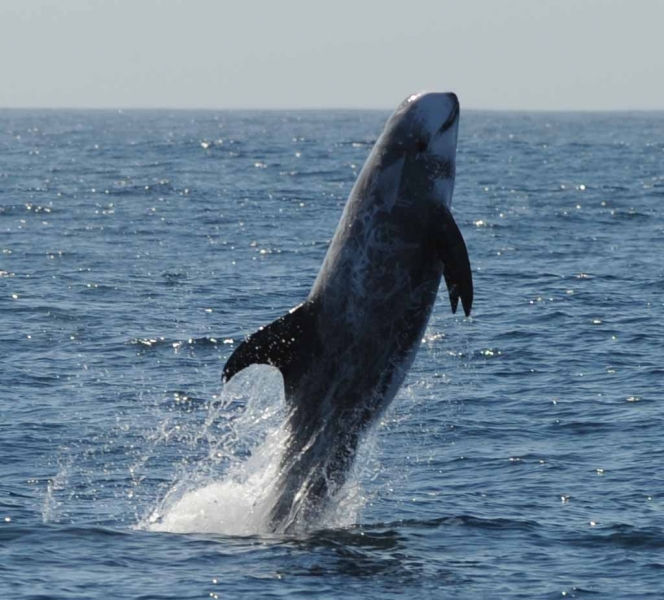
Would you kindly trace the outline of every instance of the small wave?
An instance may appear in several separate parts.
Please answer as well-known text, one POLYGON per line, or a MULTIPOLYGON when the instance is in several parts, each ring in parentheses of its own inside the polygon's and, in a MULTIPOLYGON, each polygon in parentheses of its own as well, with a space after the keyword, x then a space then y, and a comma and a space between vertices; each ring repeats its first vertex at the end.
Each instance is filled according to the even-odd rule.
POLYGON ((0 217, 5 216, 12 216, 19 215, 22 217, 32 215, 42 219, 45 215, 54 213, 56 210, 52 205, 42 205, 29 202, 24 204, 9 204, 0 206, 0 217))
POLYGON ((0 544, 12 542, 20 539, 24 537, 36 534, 40 530, 36 527, 32 526, 23 526, 21 525, 17 526, 9 524, 4 524, 0 529, 0 544))
POLYGON ((322 536, 331 535, 343 538, 354 535, 356 532, 360 532, 370 540, 374 539, 389 539, 393 540, 407 535, 405 529, 438 529, 444 527, 465 527, 484 530, 502 530, 533 531, 541 527, 536 521, 524 519, 496 518, 485 518, 463 514, 426 519, 403 519, 395 521, 383 522, 372 524, 357 525, 330 533, 323 531, 318 534, 322 536))
POLYGON ((583 535, 581 542, 590 546, 595 547, 600 543, 629 550, 660 550, 664 549, 664 529, 655 526, 651 527, 637 527, 629 524, 619 523, 602 528, 595 526, 583 535))
POLYGON ((335 145, 337 147, 347 147, 349 146, 354 148, 369 147, 373 147, 376 141, 375 139, 369 139, 365 140, 349 140, 337 142, 335 145))
POLYGON ((559 430, 563 430, 575 435, 586 435, 603 433, 607 433, 616 429, 616 424, 614 423, 598 421, 574 421, 572 422, 551 424, 550 427, 559 430))
POLYGON ((163 272, 162 276, 166 284, 166 285, 173 286, 179 285, 185 283, 188 278, 188 274, 185 272, 163 272))
POLYGON ((616 219, 625 220, 640 220, 644 221, 649 220, 653 217, 647 213, 640 212, 633 208, 627 210, 615 210, 612 214, 616 219))
POLYGON ((197 338, 187 338, 186 340, 178 339, 168 339, 162 336, 156 336, 154 337, 144 337, 131 339, 127 344, 138 346, 142 354, 152 350, 160 350, 169 349, 176 352, 187 349, 215 349, 224 344, 229 345, 234 343, 234 340, 229 338, 219 338, 204 336, 197 338))
POLYGON ((190 193, 190 189, 182 190, 177 189, 170 181, 166 179, 144 182, 138 182, 124 179, 113 182, 112 186, 106 191, 114 197, 133 197, 148 196, 152 197, 156 194, 169 194, 182 192, 186 192, 185 196, 190 193))
POLYGON ((403 524, 413 527, 430 528, 436 528, 444 526, 459 526, 485 530, 508 530, 531 531, 539 527, 537 521, 522 519, 496 518, 485 518, 468 515, 456 515, 427 520, 409 520, 403 521, 403 524))

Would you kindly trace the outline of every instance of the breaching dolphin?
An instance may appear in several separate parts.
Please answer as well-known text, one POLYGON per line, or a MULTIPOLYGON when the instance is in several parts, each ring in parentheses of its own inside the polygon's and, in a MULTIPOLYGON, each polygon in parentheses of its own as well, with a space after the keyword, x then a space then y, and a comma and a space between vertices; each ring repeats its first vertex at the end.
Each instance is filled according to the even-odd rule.
POLYGON ((454 313, 460 300, 468 317, 474 297, 471 270, 465 243, 450 211, 454 181, 460 103, 454 93, 423 93, 410 96, 392 114, 370 154, 352 190, 320 270, 306 300, 269 325, 262 327, 238 346, 225 365, 222 378, 225 382, 254 362, 276 366, 283 375, 287 405, 289 438, 281 463, 274 504, 269 515, 273 531, 291 531, 314 520, 344 484, 362 436, 392 401, 417 353, 443 276, 454 313))

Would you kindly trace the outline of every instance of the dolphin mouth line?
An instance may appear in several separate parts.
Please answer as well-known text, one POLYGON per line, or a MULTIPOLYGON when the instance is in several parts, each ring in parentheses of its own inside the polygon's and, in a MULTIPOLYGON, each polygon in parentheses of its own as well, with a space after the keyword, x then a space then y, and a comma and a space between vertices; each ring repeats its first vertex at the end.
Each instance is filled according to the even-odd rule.
POLYGON ((458 101, 456 101, 453 111, 447 119, 443 124, 439 130, 439 135, 447 131, 454 124, 457 119, 459 115, 460 106, 458 101))

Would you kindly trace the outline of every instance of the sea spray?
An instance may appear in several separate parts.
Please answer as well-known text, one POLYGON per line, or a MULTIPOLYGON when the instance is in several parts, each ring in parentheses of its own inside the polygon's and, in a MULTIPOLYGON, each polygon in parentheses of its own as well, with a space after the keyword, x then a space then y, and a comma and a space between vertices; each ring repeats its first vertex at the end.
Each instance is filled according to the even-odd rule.
MULTIPOLYGON (((177 533, 209 533, 240 536, 271 533, 270 512, 279 492, 277 484, 283 455, 290 434, 287 424, 282 380, 278 372, 270 367, 254 365, 225 386, 218 403, 212 406, 198 437, 207 439, 209 450, 207 458, 183 472, 149 516, 141 521, 139 527, 154 531, 165 531, 177 533)), ((299 531, 351 525, 356 522, 359 511, 366 501, 360 482, 361 475, 366 469, 375 446, 373 434, 346 484, 332 500, 317 522, 300 524, 299 531)))
POLYGON ((283 426, 285 412, 282 382, 277 370, 264 366, 256 366, 245 373, 230 385, 225 386, 218 401, 209 407, 208 415, 196 436, 208 445, 207 456, 195 464, 184 467, 173 484, 149 516, 138 525, 154 531, 217 533, 233 535, 250 535, 263 530, 264 506, 269 499, 270 487, 278 471, 279 459, 286 436, 283 426))

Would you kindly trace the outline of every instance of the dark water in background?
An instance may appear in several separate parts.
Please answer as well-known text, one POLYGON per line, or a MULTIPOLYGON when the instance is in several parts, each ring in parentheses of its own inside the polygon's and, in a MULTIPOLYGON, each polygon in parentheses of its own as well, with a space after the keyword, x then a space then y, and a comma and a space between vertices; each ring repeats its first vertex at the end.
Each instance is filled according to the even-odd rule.
MULTIPOLYGON (((206 533, 153 532, 150 517, 167 508, 167 498, 221 479, 275 423, 262 424, 260 416, 280 399, 280 379, 268 369, 256 370, 233 392, 221 392, 219 379, 224 360, 243 336, 303 300, 316 274, 350 188, 387 115, 382 112, 0 112, 0 598, 52 598, 361 597, 522 598, 599 597, 656 598, 664 597, 664 248, 664 114, 462 114, 454 209, 470 252, 476 291, 473 318, 453 317, 442 293, 412 373, 363 457, 354 500, 337 526, 299 538, 227 535, 214 529, 226 506, 189 506, 206 533), (246 404, 258 418, 239 427, 246 404)), ((241 512, 249 503, 242 485, 221 496, 241 512)))

